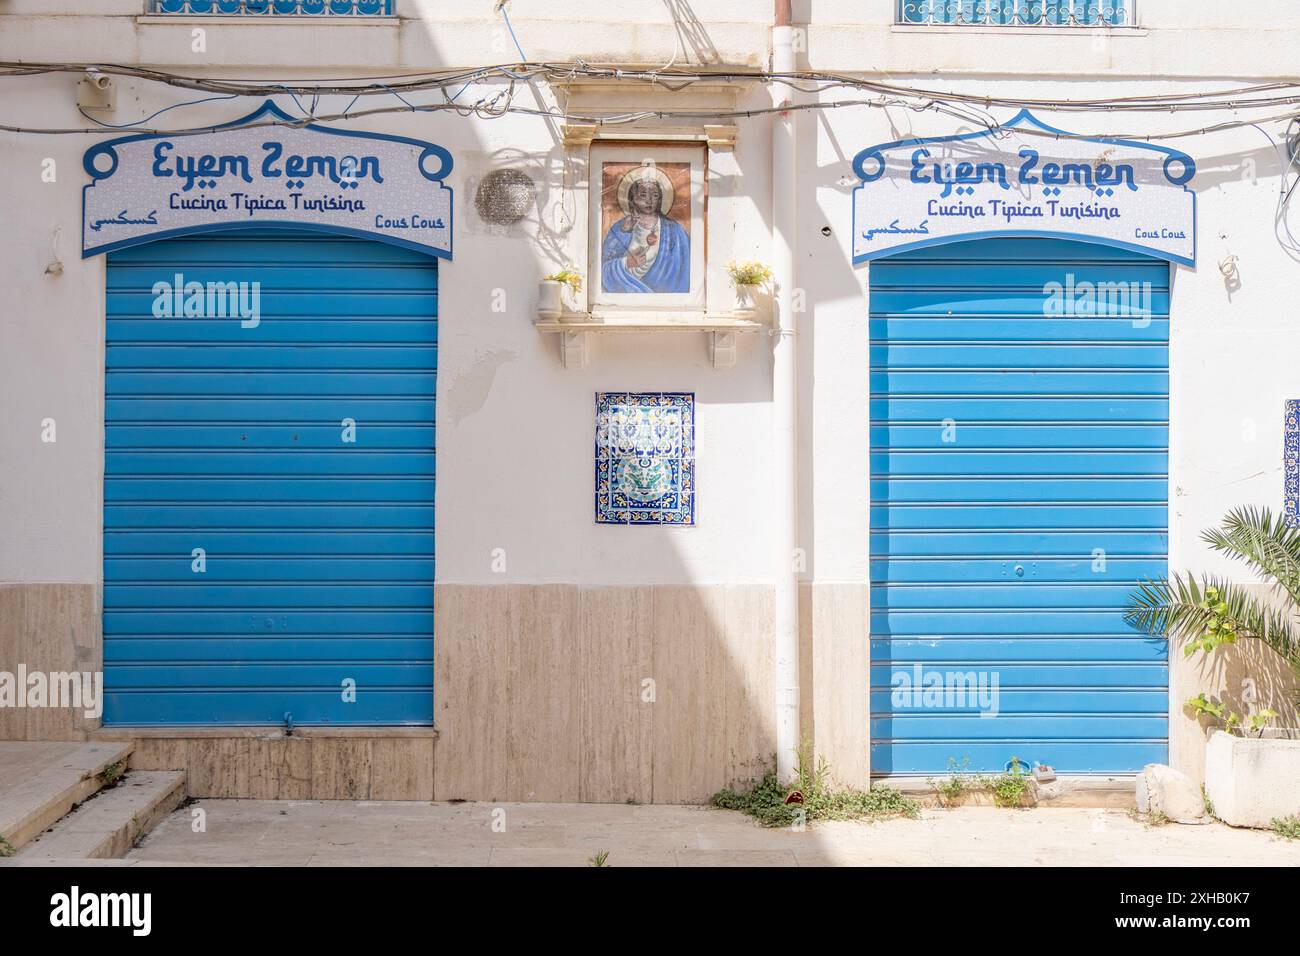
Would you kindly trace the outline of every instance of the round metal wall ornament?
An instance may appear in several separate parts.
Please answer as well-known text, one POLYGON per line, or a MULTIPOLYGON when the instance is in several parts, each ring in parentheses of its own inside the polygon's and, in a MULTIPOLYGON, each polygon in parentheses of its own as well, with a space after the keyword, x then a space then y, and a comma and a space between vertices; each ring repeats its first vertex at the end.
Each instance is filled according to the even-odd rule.
POLYGON ((502 225, 516 222, 526 217, 536 198, 536 187, 534 181, 526 174, 516 169, 503 168, 492 171, 485 175, 479 183, 475 195, 475 205, 479 215, 484 221, 502 225))

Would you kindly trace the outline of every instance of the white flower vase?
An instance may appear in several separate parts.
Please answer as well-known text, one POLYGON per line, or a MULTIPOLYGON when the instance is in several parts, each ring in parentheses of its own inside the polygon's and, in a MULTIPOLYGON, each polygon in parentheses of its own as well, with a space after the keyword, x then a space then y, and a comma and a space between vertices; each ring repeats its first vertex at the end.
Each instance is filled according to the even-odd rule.
POLYGON ((559 321, 562 313, 562 296, 563 284, 553 280, 542 280, 539 285, 538 306, 537 310, 539 319, 543 321, 559 321))
POLYGON ((735 292, 735 312, 747 316, 753 315, 757 311, 756 298, 758 285, 736 284, 734 288, 735 292))
POLYGON ((580 299, 580 293, 566 285, 561 290, 561 313, 559 321, 563 323, 573 323, 586 322, 591 320, 589 315, 585 310, 580 299))

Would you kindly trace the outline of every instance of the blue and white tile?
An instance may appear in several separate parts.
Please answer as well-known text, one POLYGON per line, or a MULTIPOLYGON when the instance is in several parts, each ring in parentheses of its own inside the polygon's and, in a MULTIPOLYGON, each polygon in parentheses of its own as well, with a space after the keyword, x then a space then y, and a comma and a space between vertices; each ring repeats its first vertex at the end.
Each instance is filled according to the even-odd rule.
POLYGON ((595 487, 595 522, 610 524, 652 524, 690 526, 695 522, 695 475, 694 394, 683 392, 604 392, 596 395, 595 487))
POLYGON ((1300 400, 1287 400, 1284 423, 1284 514, 1286 524, 1290 526, 1300 526, 1300 400))

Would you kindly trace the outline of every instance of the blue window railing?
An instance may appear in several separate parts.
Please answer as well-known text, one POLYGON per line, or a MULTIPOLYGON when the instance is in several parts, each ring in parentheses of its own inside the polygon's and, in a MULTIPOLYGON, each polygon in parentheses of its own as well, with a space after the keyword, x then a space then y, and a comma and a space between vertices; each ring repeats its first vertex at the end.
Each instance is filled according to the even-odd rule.
POLYGON ((255 16, 295 15, 302 16, 391 16, 394 0, 151 0, 151 12, 157 14, 255 16))
POLYGON ((896 22, 902 24, 968 26, 1109 28, 1134 26, 1136 0, 897 0, 896 22))

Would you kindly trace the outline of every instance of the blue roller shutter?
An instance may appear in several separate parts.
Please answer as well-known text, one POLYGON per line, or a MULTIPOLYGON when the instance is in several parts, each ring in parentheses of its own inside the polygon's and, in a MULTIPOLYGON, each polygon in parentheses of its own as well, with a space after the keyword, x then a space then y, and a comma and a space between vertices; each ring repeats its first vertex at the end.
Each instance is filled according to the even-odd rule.
POLYGON ((1071 773, 1127 772, 1167 758, 1167 645, 1136 633, 1122 621, 1122 606, 1136 581, 1167 570, 1168 264, 1131 252, 1060 240, 988 239, 928 248, 877 261, 870 266, 872 766, 875 774, 936 773, 968 760, 971 771, 1000 771, 1012 755, 1071 773), (1137 283, 1128 290, 1149 293, 1149 322, 1117 286, 1103 287, 1098 315, 1045 316, 1047 293, 1088 283, 1137 283), (991 696, 993 674, 998 680, 997 716, 981 716, 991 696), (959 690, 984 674, 986 698, 959 690), (943 689, 943 697, 916 690, 918 680, 943 689))
POLYGON ((324 234, 233 231, 155 242, 108 256, 104 508, 104 592, 105 722, 116 724, 281 724, 287 716, 296 724, 429 724, 432 716, 437 268, 434 259, 386 244, 324 234), (176 284, 177 274, 185 281, 259 282, 261 323, 245 328, 238 317, 156 317, 154 283, 176 284), (344 442, 345 419, 355 420, 355 442, 344 442), (194 549, 205 551, 206 570, 196 574, 194 549), (344 700, 347 680, 356 681, 355 703, 344 700))

